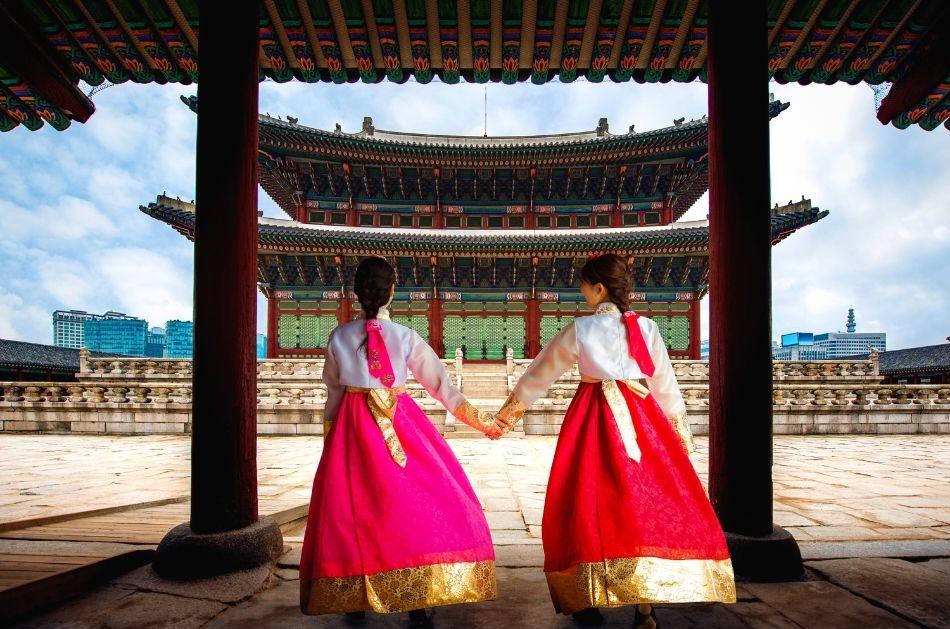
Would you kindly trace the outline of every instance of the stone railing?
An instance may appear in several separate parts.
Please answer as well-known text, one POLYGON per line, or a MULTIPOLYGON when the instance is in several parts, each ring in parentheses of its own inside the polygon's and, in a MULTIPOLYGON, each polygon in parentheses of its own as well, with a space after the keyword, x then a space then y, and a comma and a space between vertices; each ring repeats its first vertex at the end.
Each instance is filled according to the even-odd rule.
MULTIPOLYGON (((0 382, 0 432, 145 433, 190 432, 192 392, 189 361, 164 359, 87 359, 74 382, 0 382)), ((950 433, 950 388, 946 385, 884 385, 872 361, 828 361, 776 363, 773 387, 774 432, 781 434, 869 433, 950 433)), ((322 359, 267 359, 258 361, 258 425, 260 434, 322 434, 326 390, 321 381, 322 359)), ((576 366, 556 382, 526 414, 522 428, 526 434, 556 434, 579 381, 576 366)), ((674 360, 673 364, 689 414, 690 423, 696 435, 708 433, 708 365, 702 361, 674 360)), ((454 428, 441 405, 429 397, 420 384, 410 379, 408 389, 442 433, 454 428)), ((530 361, 509 359, 504 367, 499 364, 499 377, 508 376, 509 390, 530 361)), ((462 357, 442 361, 460 387, 463 370, 462 357)))
MULTIPOLYGON (((896 386, 877 384, 782 384, 776 381, 773 385, 773 429, 776 434, 879 434, 950 433, 950 388, 945 385, 910 385, 896 386)), ((546 396, 529 409, 524 418, 524 429, 527 434, 557 434, 577 385, 559 382, 552 387, 546 396)), ((689 421, 695 435, 708 434, 709 391, 707 385, 683 384, 681 388, 687 408, 689 421)))
MULTIPOLYGON (((0 431, 12 432, 27 431, 95 433, 179 433, 191 431, 192 363, 187 359, 127 358, 92 358, 82 349, 77 382, 0 382, 0 431)), ((326 389, 322 382, 323 358, 308 359, 260 359, 257 364, 258 432, 262 434, 322 434, 326 389)), ((411 377, 407 382, 408 391, 442 432, 446 429, 445 410, 411 377)), ((461 373, 459 360, 442 361, 457 380, 461 373)))
MULTIPOLYGON (((773 379, 775 383, 826 383, 839 381, 848 383, 867 382, 881 382, 877 352, 872 352, 871 358, 866 360, 772 361, 773 379)), ((675 359, 671 361, 678 382, 681 386, 688 383, 699 382, 709 384, 709 361, 675 359)), ((514 359, 509 351, 506 363, 509 393, 533 359, 514 359)), ((575 384, 580 381, 580 374, 576 364, 561 377, 554 386, 575 384)))

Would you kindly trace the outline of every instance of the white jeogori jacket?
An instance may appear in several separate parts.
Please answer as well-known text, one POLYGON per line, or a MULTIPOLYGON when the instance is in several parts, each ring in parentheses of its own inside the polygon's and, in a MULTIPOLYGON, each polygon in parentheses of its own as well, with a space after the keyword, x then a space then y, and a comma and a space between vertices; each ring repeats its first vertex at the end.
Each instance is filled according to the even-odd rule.
POLYGON ((608 301, 598 306, 593 315, 578 317, 559 331, 530 364, 515 386, 499 416, 508 416, 517 421, 526 409, 545 394, 551 385, 566 371, 576 363, 582 378, 590 380, 645 380, 649 389, 688 447, 692 448, 691 435, 682 433, 684 426, 687 431, 686 405, 678 385, 671 361, 657 324, 650 318, 639 316, 638 322, 654 363, 654 376, 646 376, 628 350, 627 331, 619 309, 608 301))

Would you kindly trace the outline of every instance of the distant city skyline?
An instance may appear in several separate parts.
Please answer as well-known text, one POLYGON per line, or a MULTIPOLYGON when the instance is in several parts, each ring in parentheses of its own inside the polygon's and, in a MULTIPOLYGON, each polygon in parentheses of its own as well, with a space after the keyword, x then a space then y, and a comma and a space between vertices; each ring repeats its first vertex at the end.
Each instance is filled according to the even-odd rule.
MULTIPOLYGON (((149 326, 146 320, 116 311, 108 311, 100 315, 76 309, 54 311, 52 315, 53 321, 53 341, 51 345, 76 349, 83 347, 91 350, 135 356, 164 358, 191 358, 193 354, 193 321, 171 320, 166 321, 164 326, 149 326), (133 339, 126 335, 127 331, 113 330, 108 331, 109 343, 102 344, 97 336, 90 344, 85 337, 85 321, 99 321, 101 320, 119 320, 134 321, 144 332, 141 342, 137 336, 133 339)), ((267 336, 261 333, 256 333, 255 351, 258 358, 266 358, 267 336)))

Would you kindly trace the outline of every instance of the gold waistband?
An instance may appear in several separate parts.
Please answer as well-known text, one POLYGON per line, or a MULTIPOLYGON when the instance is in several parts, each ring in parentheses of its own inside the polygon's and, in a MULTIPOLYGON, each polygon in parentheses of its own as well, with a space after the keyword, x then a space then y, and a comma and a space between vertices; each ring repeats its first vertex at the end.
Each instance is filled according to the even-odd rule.
MULTIPOLYGON (((581 374, 580 378, 581 382, 592 383, 600 383, 605 381, 605 379, 595 378, 581 374)), ((639 383, 642 387, 647 387, 648 384, 646 378, 638 378, 634 379, 623 380, 626 382, 634 382, 639 383)))
POLYGON ((375 390, 387 391, 391 391, 393 394, 398 395, 406 391, 406 385, 402 384, 391 388, 383 387, 365 387, 351 386, 347 385, 345 388, 345 392, 369 393, 375 390))

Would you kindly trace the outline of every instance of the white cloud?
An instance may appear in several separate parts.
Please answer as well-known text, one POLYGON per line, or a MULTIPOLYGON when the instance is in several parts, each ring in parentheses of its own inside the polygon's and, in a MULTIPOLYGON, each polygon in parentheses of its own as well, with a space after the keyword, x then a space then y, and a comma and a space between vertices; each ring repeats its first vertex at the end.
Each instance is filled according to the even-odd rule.
MULTIPOLYGON (((86 125, 74 124, 66 132, 17 130, 0 136, 0 336, 50 342, 49 313, 55 308, 120 309, 160 325, 168 318, 191 318, 192 245, 173 230, 137 210, 161 192, 193 199, 196 116, 179 101, 179 95, 197 93, 194 86, 122 85, 95 94, 97 112, 86 125)), ((780 203, 805 196, 832 214, 773 248, 773 334, 799 330, 820 332, 842 329, 848 306, 855 306, 859 331, 886 331, 890 348, 940 342, 947 333, 945 312, 950 308, 950 228, 948 220, 950 146, 944 131, 898 130, 875 121, 871 92, 866 86, 770 85, 769 90, 792 105, 771 122, 771 197, 780 203)), ((555 133, 594 129, 599 118, 607 117, 612 133, 622 133, 633 123, 640 132, 671 125, 674 118, 699 119, 706 111, 706 92, 703 83, 650 85, 577 82, 539 86, 410 84, 347 85, 261 84, 261 111, 298 117, 302 124, 331 130, 338 121, 348 132, 359 130, 363 116, 372 116, 378 128, 433 133, 482 134, 487 90, 488 133, 503 135, 555 133)), ((684 220, 706 218, 708 193, 684 216, 684 220)), ((263 192, 258 203, 268 216, 284 215, 263 192)), ((703 302, 703 337, 708 337, 708 299, 703 302)), ((258 330, 266 326, 260 298, 258 330)))
POLYGON ((146 312, 152 324, 159 325, 170 319, 192 320, 192 281, 190 270, 177 261, 150 248, 124 246, 100 251, 95 257, 91 274, 101 282, 102 293, 110 296, 120 309, 130 314, 141 316, 146 312))

